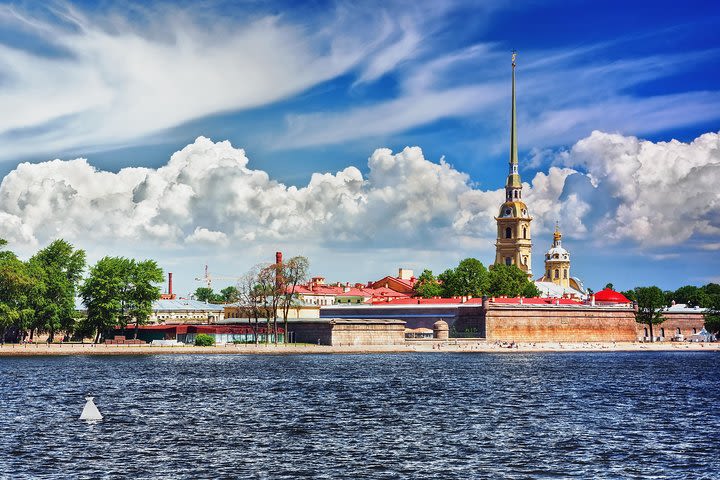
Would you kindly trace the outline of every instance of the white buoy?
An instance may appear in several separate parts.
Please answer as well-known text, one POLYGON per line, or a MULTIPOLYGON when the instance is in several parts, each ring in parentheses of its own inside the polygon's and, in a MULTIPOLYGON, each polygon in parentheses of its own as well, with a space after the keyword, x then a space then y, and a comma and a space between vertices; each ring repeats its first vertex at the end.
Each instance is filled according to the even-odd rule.
POLYGON ((85 397, 86 403, 81 414, 80 419, 83 420, 102 420, 103 417, 96 406, 93 401, 94 397, 87 396, 89 397, 85 397))

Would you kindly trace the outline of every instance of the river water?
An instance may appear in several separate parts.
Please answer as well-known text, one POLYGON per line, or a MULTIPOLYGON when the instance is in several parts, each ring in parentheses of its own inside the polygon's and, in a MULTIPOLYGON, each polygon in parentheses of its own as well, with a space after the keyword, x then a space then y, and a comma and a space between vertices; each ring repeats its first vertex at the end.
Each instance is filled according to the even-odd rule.
POLYGON ((260 356, 228 355, 160 355, 156 356, 0 358, 0 478, 374 478, 585 478, 720 478, 720 354, 687 352, 602 353, 317 355, 260 356), (94 425, 78 420, 87 394, 92 394, 105 419, 94 425))

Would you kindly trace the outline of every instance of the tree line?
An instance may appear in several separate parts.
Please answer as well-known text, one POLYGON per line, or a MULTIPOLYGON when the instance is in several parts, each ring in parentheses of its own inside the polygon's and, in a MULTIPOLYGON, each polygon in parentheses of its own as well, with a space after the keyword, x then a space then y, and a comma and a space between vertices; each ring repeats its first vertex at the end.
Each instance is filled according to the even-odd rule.
POLYGON ((192 295, 195 300, 215 304, 223 304, 239 302, 240 296, 238 288, 234 286, 229 286, 216 293, 211 287, 198 287, 192 295))
POLYGON ((62 341, 92 337, 99 342, 104 334, 117 326, 126 326, 131 323, 140 324, 146 323, 152 312, 152 302, 160 297, 160 284, 163 280, 163 270, 152 260, 139 261, 122 257, 104 257, 91 267, 87 276, 83 280, 83 273, 86 268, 86 252, 61 239, 55 240, 26 261, 20 260, 15 253, 5 249, 7 242, 0 238, 0 342, 11 342, 32 341, 38 334, 48 334, 48 341, 53 341, 57 333, 62 333, 62 341), (86 314, 79 313, 74 302, 79 295, 86 307, 86 314))
POLYGON ((527 274, 514 265, 493 265, 488 269, 478 260, 474 258, 467 258, 458 263, 458 267, 447 269, 436 277, 431 270, 425 269, 418 278, 415 284, 414 289, 416 296, 427 298, 441 297, 446 298, 467 296, 480 297, 484 295, 494 297, 504 296, 513 297, 536 297, 541 294, 534 283, 528 278, 527 274))

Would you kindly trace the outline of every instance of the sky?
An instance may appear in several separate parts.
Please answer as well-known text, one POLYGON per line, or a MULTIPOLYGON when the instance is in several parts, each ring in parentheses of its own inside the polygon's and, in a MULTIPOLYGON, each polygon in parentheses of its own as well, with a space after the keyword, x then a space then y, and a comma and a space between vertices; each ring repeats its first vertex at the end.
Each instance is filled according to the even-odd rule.
POLYGON ((494 260, 495 220, 503 195, 509 151, 511 50, 517 50, 517 104, 520 171, 532 220, 533 271, 539 278, 556 221, 572 260, 571 274, 596 291, 610 281, 619 289, 655 284, 665 289, 720 280, 720 4, 716 2, 467 1, 333 1, 277 2, 208 0, 201 2, 0 2, 0 234, 23 259, 59 237, 86 251, 91 264, 106 254, 155 259, 166 272, 174 272, 175 292, 185 296, 201 285, 206 264, 218 289, 231 284, 254 265, 273 261, 275 251, 309 257, 312 274, 334 281, 365 282, 396 273, 399 267, 440 272, 472 256, 488 265, 494 260))

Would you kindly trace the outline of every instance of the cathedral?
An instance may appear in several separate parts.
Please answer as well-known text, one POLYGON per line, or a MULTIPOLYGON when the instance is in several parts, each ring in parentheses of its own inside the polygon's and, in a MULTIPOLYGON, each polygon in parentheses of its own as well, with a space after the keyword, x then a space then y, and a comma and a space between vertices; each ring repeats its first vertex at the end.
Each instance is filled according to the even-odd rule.
MULTIPOLYGON (((532 218, 522 198, 522 183, 519 173, 516 116, 516 85, 515 81, 516 53, 512 54, 512 95, 509 170, 505 186, 505 201, 500 207, 498 216, 494 218, 497 224, 497 233, 495 265, 515 265, 532 278, 532 253, 531 226, 532 218)), ((552 246, 545 255, 545 268, 542 276, 535 283, 543 296, 552 297, 569 296, 583 298, 588 295, 580 279, 570 276, 570 255, 561 245, 562 234, 556 224, 552 246)))

